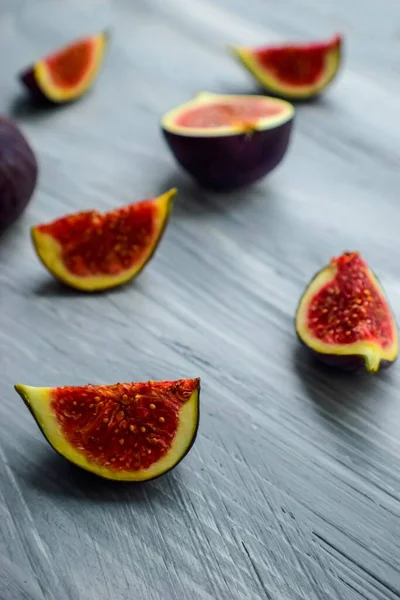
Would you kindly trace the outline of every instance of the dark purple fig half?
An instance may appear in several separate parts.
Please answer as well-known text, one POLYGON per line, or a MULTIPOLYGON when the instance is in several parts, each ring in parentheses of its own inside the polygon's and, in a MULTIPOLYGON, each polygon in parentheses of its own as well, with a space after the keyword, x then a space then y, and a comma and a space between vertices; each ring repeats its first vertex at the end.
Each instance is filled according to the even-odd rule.
POLYGON ((182 167, 204 187, 218 191, 230 191, 260 180, 273 170, 281 161, 287 151, 294 115, 294 107, 284 100, 262 96, 248 96, 242 95, 228 96, 204 92, 197 95, 193 100, 170 111, 162 118, 161 125, 166 140, 175 157, 182 167))
POLYGON ((347 252, 334 259, 315 276, 307 287, 300 301, 296 315, 296 330, 299 338, 312 352, 315 356, 327 364, 347 370, 356 370, 364 367, 370 373, 377 372, 380 368, 390 366, 398 357, 398 336, 397 325, 383 290, 376 277, 358 252, 347 252))
POLYGON ((6 117, 0 115, 0 231, 6 228, 20 216, 26 207, 32 196, 37 183, 38 165, 34 152, 23 134, 15 123, 6 117))

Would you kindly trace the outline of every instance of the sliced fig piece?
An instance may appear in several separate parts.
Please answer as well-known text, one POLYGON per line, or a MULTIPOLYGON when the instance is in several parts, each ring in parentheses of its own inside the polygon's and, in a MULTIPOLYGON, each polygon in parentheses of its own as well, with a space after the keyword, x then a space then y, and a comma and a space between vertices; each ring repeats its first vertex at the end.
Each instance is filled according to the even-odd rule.
POLYGON ((396 323, 382 288, 377 279, 358 252, 348 252, 331 260, 330 264, 320 271, 309 284, 298 306, 296 317, 296 331, 301 341, 320 359, 329 364, 353 371, 363 366, 369 372, 377 372, 379 368, 391 365, 396 360, 398 353, 398 335, 396 323))
POLYGON ((30 145, 16 123, 4 116, 0 116, 0 231, 13 223, 24 211, 32 196, 36 186, 38 174, 38 164, 34 153, 30 145))
POLYGON ((93 84, 99 73, 107 47, 109 37, 107 32, 102 32, 97 34, 80 39, 35 63, 21 74, 20 78, 23 83, 34 96, 43 98, 53 103, 66 103, 77 99, 85 94, 93 84))
POLYGON ((249 96, 241 95, 229 96, 204 92, 199 94, 192 100, 172 110, 163 116, 161 125, 165 139, 178 162, 187 171, 203 186, 218 191, 229 191, 255 182, 270 173, 281 161, 286 152, 288 146, 294 114, 294 107, 287 102, 279 99, 262 96, 249 96))
POLYGON ((172 189, 159 197, 131 204, 107 213, 101 213, 95 210, 72 214, 61 218, 47 224, 42 224, 32 228, 32 240, 38 256, 46 268, 57 278, 67 285, 83 291, 96 291, 108 289, 124 284, 138 275, 153 256, 166 227, 172 208, 173 199, 177 189, 172 189))
POLYGON ((302 100, 314 97, 322 92, 330 84, 337 74, 341 60, 342 39, 341 35, 337 35, 325 42, 310 43, 306 44, 295 43, 278 46, 270 46, 249 48, 241 47, 232 48, 235 55, 246 68, 267 91, 290 100, 302 100))
POLYGON ((50 388, 16 385, 15 389, 24 401, 50 445, 61 455, 74 464, 103 478, 122 481, 141 481, 153 479, 173 469, 188 453, 196 438, 199 420, 200 379, 138 383, 120 383, 113 385, 50 388))

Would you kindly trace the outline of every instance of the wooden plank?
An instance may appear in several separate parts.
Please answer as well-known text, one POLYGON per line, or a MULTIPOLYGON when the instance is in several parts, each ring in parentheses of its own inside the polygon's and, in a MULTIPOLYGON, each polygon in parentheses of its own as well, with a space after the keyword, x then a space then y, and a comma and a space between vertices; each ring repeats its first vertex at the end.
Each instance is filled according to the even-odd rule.
POLYGON ((396 314, 400 311, 399 189, 398 40, 399 4, 393 0, 385 0, 385 17, 376 3, 299 1, 167 0, 64 3, 62 8, 47 0, 5 0, 0 18, 0 55, 4 57, 0 85, 1 110, 13 115, 31 140, 41 161, 41 180, 35 199, 25 216, 0 239, 0 363, 4 391, 0 405, 0 598, 6 600, 173 600, 198 599, 257 600, 393 600, 400 597, 400 511, 399 368, 373 378, 344 376, 313 366, 296 343, 293 327, 294 308, 306 282, 329 258, 345 249, 359 248, 381 278, 396 314), (251 79, 225 52, 226 44, 331 34, 331 30, 344 30, 349 40, 346 63, 338 82, 316 103, 298 106, 294 139, 284 164, 263 183, 232 195, 216 195, 200 189, 178 169, 163 142, 157 124, 162 113, 202 89, 235 93, 257 91, 251 79), (113 485, 76 470, 52 453, 11 387, 17 380, 36 386, 199 375, 203 378, 201 431, 195 446, 182 465, 169 475, 147 485, 113 485), (63 290, 52 281, 35 258, 28 235, 29 226, 70 211, 94 207, 105 209, 164 191, 173 184, 180 188, 175 214, 156 258, 136 283, 106 295, 86 296, 63 290), (36 111, 27 106, 14 75, 30 59, 73 36, 111 23, 114 37, 104 73, 93 91, 79 103, 52 111, 36 111))

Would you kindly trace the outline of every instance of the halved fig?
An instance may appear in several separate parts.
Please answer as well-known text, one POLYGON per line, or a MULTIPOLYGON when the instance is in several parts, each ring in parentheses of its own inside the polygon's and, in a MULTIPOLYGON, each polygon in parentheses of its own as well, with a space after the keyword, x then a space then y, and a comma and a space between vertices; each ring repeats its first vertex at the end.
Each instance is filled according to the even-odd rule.
POLYGON ((77 99, 86 93, 98 76, 108 43, 109 36, 107 32, 102 32, 97 34, 80 39, 35 63, 21 74, 20 78, 23 83, 33 95, 54 103, 66 103, 77 99))
POLYGON ((153 479, 173 469, 187 454, 195 441, 199 420, 200 378, 183 380, 140 383, 120 383, 113 385, 50 388, 16 385, 15 389, 22 398, 48 442, 57 452, 72 463, 103 478, 121 481, 141 481, 153 479))
POLYGON ((391 365, 396 360, 398 353, 398 335, 396 323, 382 288, 377 279, 358 252, 348 252, 331 260, 330 264, 323 269, 312 279, 299 303, 296 316, 296 331, 301 341, 320 359, 329 364, 353 371, 363 366, 369 372, 377 372, 379 368, 391 365))
POLYGON ((268 174, 280 163, 288 147, 294 114, 294 106, 283 100, 261 96, 252 96, 238 95, 230 96, 204 92, 199 94, 192 100, 172 110, 163 116, 161 123, 164 136, 177 161, 203 186, 218 191, 228 191, 255 182, 268 174))
POLYGON ((303 44, 299 43, 286 44, 278 46, 253 47, 236 47, 232 49, 237 58, 266 90, 281 97, 293 100, 309 99, 319 94, 330 84, 337 74, 341 60, 342 38, 340 34, 327 41, 303 44))
POLYGON ((138 275, 153 256, 166 227, 172 208, 172 203, 177 189, 172 189, 161 196, 124 206, 107 213, 101 213, 95 210, 72 214, 58 219, 47 224, 42 224, 32 228, 32 240, 38 256, 50 273, 67 285, 83 291, 97 291, 115 287, 124 284, 138 275))

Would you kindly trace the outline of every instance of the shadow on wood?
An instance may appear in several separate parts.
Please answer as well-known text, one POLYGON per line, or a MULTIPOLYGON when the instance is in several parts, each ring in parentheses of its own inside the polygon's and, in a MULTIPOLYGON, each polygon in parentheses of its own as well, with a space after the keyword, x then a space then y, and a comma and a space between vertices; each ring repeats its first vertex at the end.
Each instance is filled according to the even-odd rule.
POLYGON ((321 363, 309 353, 307 349, 298 344, 294 351, 293 361, 295 370, 306 393, 307 397, 311 399, 321 417, 326 421, 336 417, 346 420, 346 416, 350 416, 353 409, 360 408, 364 404, 372 404, 377 396, 382 397, 382 391, 378 388, 384 380, 391 375, 387 372, 372 375, 365 372, 347 373, 321 363))
POLYGON ((10 116, 16 119, 27 120, 36 120, 40 118, 48 116, 55 111, 62 109, 65 105, 58 105, 41 98, 34 98, 27 93, 25 94, 20 93, 10 104, 9 111, 10 116))
POLYGON ((83 291, 70 287, 60 281, 53 279, 49 276, 51 278, 40 280, 39 282, 35 282, 30 292, 35 296, 48 297, 52 298, 61 297, 71 297, 71 298, 112 294, 126 293, 128 287, 136 284, 135 280, 128 282, 124 285, 119 286, 106 290, 99 290, 91 292, 83 291))
POLYGON ((5 228, 0 228, 0 250, 2 246, 6 247, 10 243, 13 238, 14 240, 15 233, 11 230, 13 229, 13 225, 11 225, 5 228))
MULTIPOLYGON (((79 97, 65 102, 55 103, 41 96, 36 96, 31 93, 25 92, 27 93, 22 93, 15 97, 10 103, 8 110, 9 115, 13 118, 27 121, 32 120, 36 121, 39 119, 49 117, 54 114, 70 107, 83 101, 84 97, 79 97)), ((89 89, 85 94, 85 98, 91 94, 93 90, 89 89)))
POLYGON ((153 484, 155 480, 144 482, 120 482, 103 479, 72 464, 47 447, 46 451, 40 452, 38 456, 38 462, 24 474, 25 484, 36 489, 42 494, 56 498, 63 498, 67 497, 81 499, 83 495, 92 503, 144 503, 161 495, 165 498, 164 488, 181 484, 179 472, 179 467, 173 473, 168 473, 157 479, 157 485, 153 484))
POLYGON ((248 196, 245 192, 250 188, 256 193, 260 191, 267 196, 269 195, 264 181, 257 182, 250 186, 227 193, 211 191, 203 187, 183 172, 176 171, 176 174, 172 174, 165 178, 156 189, 155 195, 161 194, 167 189, 175 187, 179 190, 175 200, 174 216, 187 216, 191 214, 197 218, 205 218, 207 215, 221 213, 221 209, 230 210, 248 201, 248 196))

